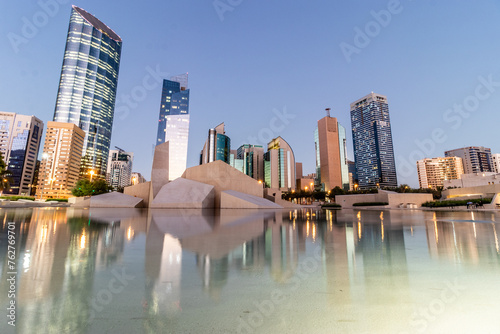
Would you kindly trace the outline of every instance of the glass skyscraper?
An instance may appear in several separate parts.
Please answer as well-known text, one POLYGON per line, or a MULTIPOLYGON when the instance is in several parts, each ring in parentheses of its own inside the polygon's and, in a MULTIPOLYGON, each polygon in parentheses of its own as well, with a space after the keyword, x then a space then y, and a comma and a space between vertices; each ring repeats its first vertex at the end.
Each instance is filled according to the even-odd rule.
POLYGON ((365 189, 379 187, 397 187, 397 179, 389 112, 387 96, 372 93, 352 103, 350 107, 351 121, 355 161, 356 170, 360 189, 365 189))
POLYGON ((225 133, 225 126, 223 122, 216 127, 209 130, 208 137, 207 141, 205 143, 200 155, 200 165, 208 163, 219 160, 223 161, 231 165, 230 157, 231 159, 231 142, 229 137, 225 133))
POLYGON ((189 130, 189 89, 187 89, 188 75, 184 74, 163 81, 163 87, 158 124, 157 139, 156 145, 169 141, 169 179, 172 180, 181 177, 186 168, 189 130))
POLYGON ((81 166, 81 175, 89 174, 92 169, 97 176, 105 177, 110 144, 122 43, 121 38, 107 26, 89 13, 73 5, 70 21, 55 110, 54 121, 72 123, 84 130, 85 135, 81 166))

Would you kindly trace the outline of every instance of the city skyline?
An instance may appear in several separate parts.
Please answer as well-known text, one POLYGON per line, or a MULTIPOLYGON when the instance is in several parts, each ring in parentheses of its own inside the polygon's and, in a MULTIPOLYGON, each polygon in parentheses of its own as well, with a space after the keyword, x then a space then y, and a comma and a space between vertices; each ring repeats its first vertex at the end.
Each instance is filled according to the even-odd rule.
MULTIPOLYGON (((304 163, 304 175, 313 172, 315 163, 313 130, 325 107, 332 106, 332 114, 342 124, 349 125, 349 103, 372 90, 385 95, 390 99, 395 156, 399 182, 419 186, 415 162, 421 158, 442 156, 444 151, 458 147, 489 146, 494 154, 500 151, 493 140, 494 122, 484 121, 494 116, 495 106, 500 103, 497 60, 500 48, 490 41, 497 26, 493 19, 500 11, 500 6, 492 1, 474 5, 461 2, 452 8, 436 2, 422 3, 402 1, 396 9, 388 7, 388 1, 322 5, 321 11, 313 5, 276 3, 263 8, 257 4, 243 3, 220 15, 210 3, 199 5, 155 2, 147 5, 132 4, 124 7, 90 1, 82 1, 77 4, 119 32, 126 44, 121 65, 112 142, 137 154, 137 170, 148 178, 151 165, 154 125, 158 115, 158 97, 161 93, 161 81, 175 73, 190 72, 190 86, 196 94, 191 96, 190 109, 198 118, 192 118, 187 167, 197 165, 200 147, 206 138, 206 129, 223 121, 229 126, 234 147, 246 143, 265 145, 268 140, 277 136, 285 137, 294 149, 297 161, 304 163), (366 29, 378 22, 374 15, 392 9, 388 25, 379 24, 377 33, 366 34, 366 29), (161 12, 178 13, 167 25, 159 25, 161 12), (252 21, 270 22, 255 30, 247 30, 252 21), (357 50, 347 57, 341 45, 351 45, 357 50), (309 87, 295 85, 298 79, 315 83, 309 87), (426 29, 419 29, 416 23, 426 20, 426 29), (132 128, 139 129, 136 137, 129 135, 132 128), (135 20, 140 14, 147 15, 148 20, 135 20), (243 123, 241 115, 251 115, 243 123), (469 12, 463 23, 463 12, 469 12), (466 47, 474 41, 475 48, 466 47), (295 25, 297 19, 305 24, 295 25), (307 38, 314 31, 314 38, 307 38), (297 43, 303 46, 297 51, 297 43)), ((36 116, 45 122, 51 120, 59 75, 70 4, 53 6, 49 14, 42 6, 32 3, 22 6, 4 3, 1 11, 10 13, 4 24, 2 45, 6 51, 0 56, 3 63, 11 65, 3 71, 1 85, 4 96, 0 110, 36 116)), ((352 140, 348 130, 348 158, 353 161, 352 140)))

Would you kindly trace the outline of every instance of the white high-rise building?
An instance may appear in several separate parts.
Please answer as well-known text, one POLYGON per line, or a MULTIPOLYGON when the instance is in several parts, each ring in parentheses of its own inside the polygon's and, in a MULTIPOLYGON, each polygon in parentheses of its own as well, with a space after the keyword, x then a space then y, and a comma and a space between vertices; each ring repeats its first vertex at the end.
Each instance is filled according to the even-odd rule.
POLYGON ((4 189, 3 194, 24 195, 30 195, 32 191, 33 181, 38 153, 44 125, 42 121, 34 116, 21 115, 14 113, 4 112, 0 112, 0 152, 8 170, 11 172, 10 189, 4 189))
POLYGON ((107 167, 107 172, 106 176, 108 184, 112 186, 115 189, 122 188, 131 185, 132 170, 133 158, 133 152, 126 152, 120 149, 115 150, 109 150, 109 157, 107 167))
POLYGON ((169 180, 173 180, 182 176, 186 168, 189 130, 189 89, 187 89, 188 77, 187 73, 163 81, 162 97, 161 99, 156 146, 169 141, 169 166, 168 170, 169 180))

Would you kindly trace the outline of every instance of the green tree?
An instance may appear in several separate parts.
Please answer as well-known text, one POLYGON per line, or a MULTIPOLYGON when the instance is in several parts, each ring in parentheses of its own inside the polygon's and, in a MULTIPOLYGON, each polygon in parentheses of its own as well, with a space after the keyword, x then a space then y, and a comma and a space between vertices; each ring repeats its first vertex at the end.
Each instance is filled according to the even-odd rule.
POLYGON ((109 192, 112 188, 107 184, 105 180, 97 179, 91 182, 87 179, 80 179, 72 190, 72 194, 77 197, 86 196, 91 196, 109 192))

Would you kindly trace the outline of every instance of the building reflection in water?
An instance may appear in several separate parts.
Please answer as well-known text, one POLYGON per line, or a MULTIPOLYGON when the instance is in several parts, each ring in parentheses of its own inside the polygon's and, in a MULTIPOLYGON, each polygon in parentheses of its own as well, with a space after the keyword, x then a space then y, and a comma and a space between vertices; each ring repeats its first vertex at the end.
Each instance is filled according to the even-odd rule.
POLYGON ((425 223, 429 252, 432 258, 454 262, 461 264, 473 264, 488 263, 494 259, 498 262, 500 253, 499 249, 498 232, 500 225, 496 222, 494 213, 474 211, 469 212, 456 212, 453 217, 442 212, 433 212, 428 215, 425 223))
MULTIPOLYGON (((144 276, 139 275, 137 286, 145 287, 139 300, 130 301, 130 305, 137 305, 144 332, 152 333, 170 330, 173 322, 184 316, 187 296, 204 305, 226 303, 231 295, 224 292, 232 278, 261 279, 258 283, 286 288, 292 278, 297 276, 303 261, 312 257, 319 248, 318 270, 312 274, 317 290, 324 291, 328 307, 336 309, 336 318, 362 317, 383 318, 385 313, 414 298, 409 277, 412 256, 408 254, 408 245, 423 244, 427 246, 411 251, 435 261, 459 265, 499 265, 498 216, 485 212, 429 212, 400 210, 388 211, 369 211, 357 210, 327 211, 307 209, 278 211, 229 210, 213 211, 183 210, 132 210, 128 211, 39 208, 22 210, 0 210, 2 236, 6 235, 7 221, 16 221, 19 281, 20 332, 31 332, 38 328, 50 328, 54 332, 81 331, 90 326, 89 317, 93 310, 89 300, 103 287, 98 276, 122 265, 124 255, 139 235, 144 238, 129 251, 144 254, 144 262, 132 265, 144 268, 144 276), (381 285, 393 288, 380 290, 381 285), (384 307, 371 307, 383 303, 384 307)), ((2 247, 0 255, 2 261, 0 291, 3 299, 6 294, 7 251, 2 247)), ((111 303, 109 307, 123 307, 111 303)))
MULTIPOLYGON (((93 210, 79 210, 56 208, 36 208, 23 210, 4 210, 0 212, 4 221, 16 221, 16 225, 27 232, 15 241, 23 243, 17 253, 18 279, 18 306, 22 321, 16 322, 19 332, 80 332, 87 327, 91 311, 90 299, 93 291, 96 268, 102 267, 104 269, 114 265, 120 259, 124 249, 125 230, 120 228, 120 219, 110 220, 105 211, 93 210)), ((131 229, 139 227, 130 223, 130 218, 128 214, 124 223, 129 229, 129 233, 136 233, 131 229)), ((146 231, 146 223, 142 229, 146 231)))

